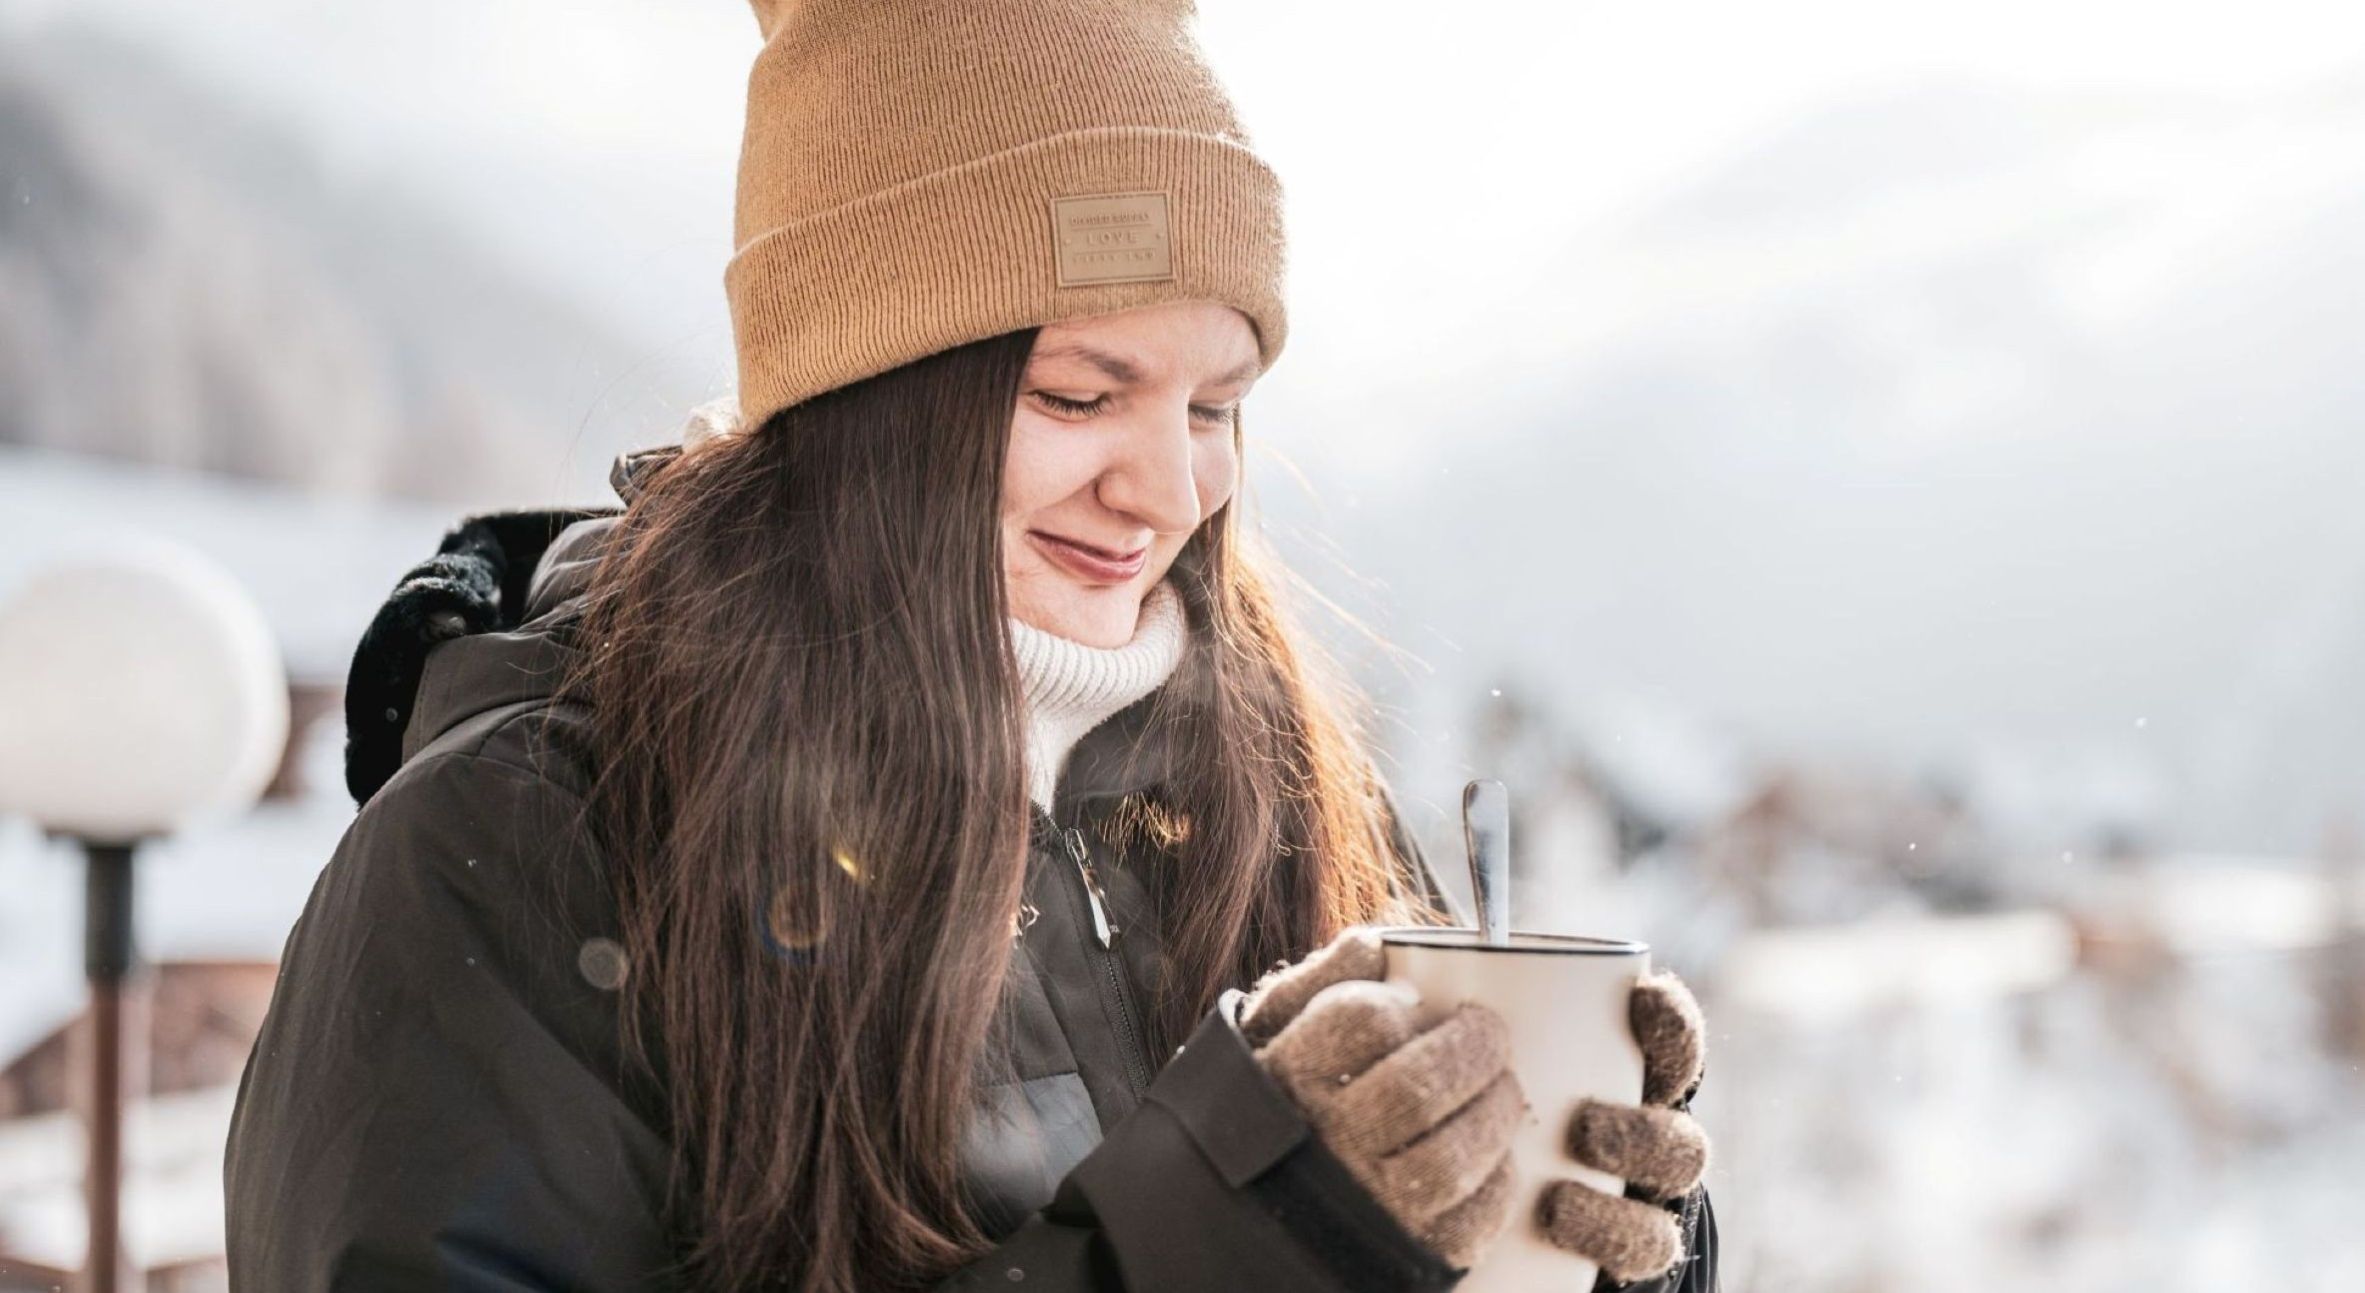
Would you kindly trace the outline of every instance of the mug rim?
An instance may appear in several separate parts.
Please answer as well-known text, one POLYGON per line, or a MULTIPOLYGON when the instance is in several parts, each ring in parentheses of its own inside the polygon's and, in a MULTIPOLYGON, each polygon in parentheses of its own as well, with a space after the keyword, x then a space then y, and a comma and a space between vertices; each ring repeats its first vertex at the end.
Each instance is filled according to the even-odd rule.
POLYGON ((1648 943, 1632 940, 1513 929, 1510 933, 1511 943, 1503 947, 1474 941, 1447 941, 1464 936, 1474 939, 1479 931, 1473 926, 1437 926, 1401 925, 1377 927, 1375 931, 1384 944, 1492 952, 1543 953, 1569 955, 1622 956, 1645 955, 1651 950, 1648 943))

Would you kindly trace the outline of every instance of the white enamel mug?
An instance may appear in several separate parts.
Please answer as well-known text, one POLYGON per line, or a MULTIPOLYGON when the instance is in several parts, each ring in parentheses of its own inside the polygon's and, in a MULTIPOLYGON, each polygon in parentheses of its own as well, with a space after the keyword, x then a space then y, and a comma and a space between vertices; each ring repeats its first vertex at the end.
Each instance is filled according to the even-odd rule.
POLYGON ((1643 1058, 1630 1026, 1630 993, 1649 966, 1649 946, 1640 942, 1514 931, 1507 946, 1489 946, 1468 928, 1389 927, 1381 929, 1388 982, 1408 984, 1421 996, 1417 1015, 1426 1027, 1466 1000, 1476 1000, 1500 1013, 1510 1027, 1514 1070, 1532 1110, 1512 1143, 1514 1194, 1511 1217, 1457 1288, 1457 1293, 1541 1293, 1546 1290, 1588 1291, 1595 1280, 1595 1264, 1548 1242, 1536 1220, 1542 1192, 1553 1181, 1572 1178, 1616 1196, 1625 1182, 1578 1163, 1564 1146, 1571 1116, 1581 1096, 1637 1104, 1643 1089, 1643 1058))

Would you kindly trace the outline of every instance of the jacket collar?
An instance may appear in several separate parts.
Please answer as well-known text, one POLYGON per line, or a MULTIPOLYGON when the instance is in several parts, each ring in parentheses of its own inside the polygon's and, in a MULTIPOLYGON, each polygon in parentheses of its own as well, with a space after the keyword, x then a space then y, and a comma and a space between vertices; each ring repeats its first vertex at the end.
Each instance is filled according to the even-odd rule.
MULTIPOLYGON (((592 573, 617 521, 653 470, 682 450, 671 443, 619 454, 609 474, 621 506, 503 511, 466 515, 447 532, 435 553, 402 576, 361 637, 347 681, 346 781, 357 804, 366 801, 404 763, 445 732, 490 709, 548 697, 576 649, 574 633, 592 573)), ((1083 801, 1132 793, 1165 783, 1173 771, 1174 750, 1165 727, 1148 721, 1160 688, 1087 732, 1072 751, 1054 797, 1055 816, 1066 822, 1083 801)))

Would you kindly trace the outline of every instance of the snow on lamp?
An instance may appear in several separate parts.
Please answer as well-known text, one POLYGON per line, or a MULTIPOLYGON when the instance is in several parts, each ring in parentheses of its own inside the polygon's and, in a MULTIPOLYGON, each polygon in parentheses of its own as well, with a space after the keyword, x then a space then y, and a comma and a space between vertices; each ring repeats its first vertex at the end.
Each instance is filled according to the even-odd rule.
POLYGON ((226 571, 191 550, 150 539, 44 566, 0 600, 0 811, 25 816, 53 833, 123 844, 243 811, 263 792, 277 767, 288 733, 289 709, 285 671, 270 629, 253 601, 226 571))

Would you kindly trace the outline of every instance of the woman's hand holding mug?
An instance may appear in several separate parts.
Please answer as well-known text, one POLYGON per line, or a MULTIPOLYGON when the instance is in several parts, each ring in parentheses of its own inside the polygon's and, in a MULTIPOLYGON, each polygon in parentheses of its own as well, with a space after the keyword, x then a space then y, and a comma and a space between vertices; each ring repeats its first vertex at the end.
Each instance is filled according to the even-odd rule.
MULTIPOLYGON (((1510 1038, 1502 1017, 1478 1002, 1464 1002, 1424 1031, 1416 1021, 1417 998, 1406 984, 1385 982, 1385 948, 1374 929, 1354 926, 1301 962, 1275 970, 1254 986, 1242 1011, 1241 1027, 1263 1064, 1308 1116, 1329 1148, 1406 1228, 1454 1266, 1467 1268, 1512 1215, 1516 1201, 1510 1147, 1513 1133, 1532 1110, 1510 1066, 1510 1038)), ((1596 1265, 1607 1281, 1625 1282, 1664 1274, 1685 1256, 1677 1218, 1651 1201, 1680 1198, 1696 1188, 1708 1164, 1708 1138, 1685 1108, 1704 1071, 1705 1034, 1698 1004, 1675 974, 1659 970, 1637 981, 1629 1003, 1630 1024, 1644 1059, 1643 1100, 1637 1105, 1588 1098, 1578 1103, 1563 1136, 1574 1160, 1627 1181, 1629 1197, 1617 1197, 1570 1178, 1547 1185, 1536 1209, 1535 1223, 1548 1241, 1596 1265)))
POLYGON ((1629 1004, 1631 1027, 1644 1057, 1644 1092, 1640 1105, 1584 1098, 1572 1115, 1566 1134, 1568 1152, 1579 1162, 1627 1181, 1629 1197, 1614 1196, 1575 1180, 1560 1180, 1544 1189, 1538 1222, 1550 1241, 1597 1264, 1609 1279, 1625 1282, 1664 1274, 1686 1256, 1677 1218, 1655 1203, 1684 1197, 1699 1185, 1709 1163, 1709 1139, 1687 1107, 1704 1073, 1705 1032, 1698 1002, 1676 974, 1660 969, 1638 980, 1629 1004))
POLYGON ((1307 958, 1269 974, 1254 988, 1242 1010, 1241 1027, 1264 1067, 1307 1115, 1328 1148, 1408 1232, 1451 1264, 1465 1269, 1507 1219, 1512 1198, 1511 1135, 1529 1111, 1510 1064, 1508 1029, 1499 1015, 1479 1003, 1465 1003, 1424 1032, 1414 1018, 1418 997, 1406 986, 1379 982, 1384 966, 1383 946, 1369 929, 1356 926, 1307 958))

